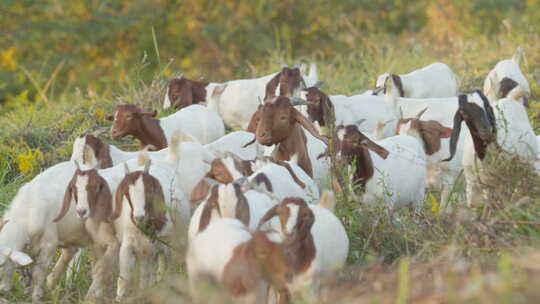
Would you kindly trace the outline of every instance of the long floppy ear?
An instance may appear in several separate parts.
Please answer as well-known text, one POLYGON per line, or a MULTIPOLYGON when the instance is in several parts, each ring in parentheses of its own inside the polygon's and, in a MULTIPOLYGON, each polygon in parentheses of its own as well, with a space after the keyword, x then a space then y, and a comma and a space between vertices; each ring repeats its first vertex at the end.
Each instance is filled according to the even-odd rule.
POLYGON ((280 75, 281 77, 281 72, 279 72, 267 83, 265 91, 265 96, 264 100, 266 100, 269 98, 276 97, 275 92, 279 83, 280 75))
MULTIPOLYGON (((455 112, 453 126, 452 133, 450 139, 450 155, 448 158, 441 160, 444 161, 450 161, 454 156, 456 151, 457 143, 459 139, 461 128, 461 124, 463 120, 463 119, 460 113, 459 109, 455 112)), ((466 101, 466 95, 461 95, 459 96, 460 102, 464 97, 466 101)), ((461 101, 460 103, 460 108, 461 106, 461 101)))
POLYGON ((475 92, 479 95, 483 102, 483 105, 492 128, 493 133, 495 134, 497 130, 496 129, 496 120, 493 109, 487 97, 479 90, 475 90, 475 92))
POLYGON ((151 222, 154 227, 159 230, 166 224, 167 218, 166 219, 167 208, 165 202, 164 192, 162 187, 158 180, 152 177, 150 174, 146 173, 147 174, 143 174, 143 178, 145 186, 145 210, 146 214, 150 216, 151 222))
POLYGON ((210 190, 210 184, 203 178, 195 187, 192 191, 190 197, 190 202, 193 203, 197 202, 204 199, 208 194, 210 190))
POLYGON ((400 98, 401 97, 404 97, 404 90, 402 81, 400 76, 395 74, 391 74, 391 77, 399 93, 400 98))
POLYGON ((315 137, 320 140, 324 142, 327 146, 328 144, 328 139, 325 137, 319 134, 319 133, 315 127, 312 122, 311 122, 300 112, 296 109, 292 107, 292 111, 293 117, 297 123, 298 123, 305 129, 315 137))
POLYGON ((296 234, 296 239, 298 240, 302 240, 306 238, 309 234, 313 225, 315 218, 313 213, 311 209, 306 205, 304 208, 308 211, 304 213, 301 218, 298 219, 296 234))
POLYGON ((388 157, 389 151, 367 138, 363 139, 360 143, 370 150, 378 154, 381 158, 385 159, 388 157))
POLYGON ((268 210, 265 214, 260 220, 257 229, 261 228, 263 224, 264 224, 270 220, 272 218, 279 215, 279 209, 280 204, 277 204, 268 210))
POLYGON ((59 214, 53 220, 54 224, 55 223, 61 220, 67 213, 70 207, 71 201, 73 196, 74 196, 76 201, 77 201, 77 195, 76 193, 73 195, 75 184, 75 178, 77 175, 77 171, 74 175, 74 176, 67 186, 64 196, 62 207, 59 214))
POLYGON ((452 129, 445 127, 437 122, 433 121, 422 121, 418 120, 420 134, 424 142, 424 146, 426 149, 426 154, 430 155, 440 150, 441 142, 441 138, 447 138, 451 136, 452 129))
POLYGON ((106 182, 103 182, 100 191, 97 196, 97 201, 93 217, 100 221, 109 222, 112 214, 112 204, 113 206, 112 195, 110 189, 106 182))
POLYGON ((115 195, 115 207, 112 214, 111 219, 114 220, 118 218, 121 214, 123 206, 123 199, 125 195, 130 203, 131 200, 128 191, 129 188, 126 181, 125 176, 124 179, 118 186, 115 195))
POLYGON ((250 208, 248 202, 241 189, 241 185, 234 183, 236 184, 233 184, 237 201, 235 212, 236 214, 236 218, 238 219, 247 226, 249 226, 250 222, 250 208))
POLYGON ((263 106, 261 105, 259 105, 257 110, 252 116, 246 130, 247 132, 256 133, 256 130, 258 126, 262 112, 261 110, 263 106))
POLYGON ((210 223, 211 218, 212 214, 212 210, 217 207, 218 191, 218 185, 215 185, 211 190, 211 194, 207 201, 206 202, 202 212, 201 215, 199 222, 198 232, 201 232, 205 230, 210 223))

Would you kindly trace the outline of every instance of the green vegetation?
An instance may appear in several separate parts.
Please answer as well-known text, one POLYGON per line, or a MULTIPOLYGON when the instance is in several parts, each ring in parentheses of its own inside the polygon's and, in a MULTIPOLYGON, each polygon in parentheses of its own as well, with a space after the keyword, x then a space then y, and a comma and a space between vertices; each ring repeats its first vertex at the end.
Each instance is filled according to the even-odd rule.
MULTIPOLYGON (((0 211, 8 205, 20 186, 51 165, 69 159, 73 139, 87 128, 95 125, 106 126, 105 118, 118 102, 129 102, 160 110, 166 79, 182 71, 188 77, 222 80, 263 75, 277 70, 281 59, 291 63, 295 60, 317 61, 325 92, 351 94, 372 87, 377 75, 386 71, 405 72, 435 61, 446 62, 458 75, 462 92, 481 87, 485 76, 498 60, 511 56, 517 46, 525 46, 525 60, 521 67, 533 90, 529 114, 535 130, 540 133, 538 96, 540 75, 540 22, 540 0, 496 0, 443 0, 325 1, 321 0, 305 1, 149 1, 8 1, 0 2, 0 197, 0 211)), ((407 209, 391 213, 382 206, 364 206, 346 197, 339 198, 337 213, 347 227, 351 242, 349 267, 329 284, 328 297, 334 302, 404 303, 409 302, 536 302, 540 295, 536 287, 540 282, 539 270, 540 202, 539 179, 530 169, 508 156, 494 159, 492 192, 494 199, 489 205, 471 209, 464 208, 462 181, 456 185, 451 207, 445 209, 438 205, 436 193, 427 197, 424 210, 413 216, 407 209)), ((81 301, 89 285, 89 271, 86 262, 80 273, 68 279, 64 278, 48 299, 53 303, 69 303, 81 301)), ((152 291, 158 300, 168 296, 181 297, 187 289, 182 277, 175 276, 152 291)), ((15 290, 4 296, 9 302, 29 301, 18 279, 15 290)), ((136 149, 134 143, 127 139, 114 143, 128 149, 136 149)))

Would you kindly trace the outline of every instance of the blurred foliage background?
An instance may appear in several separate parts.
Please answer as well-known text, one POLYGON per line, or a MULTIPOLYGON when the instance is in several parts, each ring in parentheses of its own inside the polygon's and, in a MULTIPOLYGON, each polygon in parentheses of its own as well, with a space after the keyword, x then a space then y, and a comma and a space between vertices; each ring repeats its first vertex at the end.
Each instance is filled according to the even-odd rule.
POLYGON ((65 1, 2 0, 0 4, 0 99, 3 103, 33 101, 41 96, 39 90, 46 90, 50 95, 77 87, 105 90, 128 81, 130 73, 136 73, 146 80, 150 79, 157 68, 168 67, 163 70, 165 77, 181 70, 194 78, 221 79, 254 75, 254 67, 268 62, 276 52, 284 59, 311 58, 326 60, 342 54, 350 54, 364 45, 366 39, 390 34, 392 39, 424 39, 434 42, 432 48, 446 51, 448 46, 465 39, 489 39, 494 34, 519 28, 520 32, 537 33, 540 28, 540 0, 378 0, 287 0, 279 1, 257 0, 232 1, 190 0, 160 0, 105 1, 101 0, 65 1), (146 56, 147 69, 132 69, 146 56))

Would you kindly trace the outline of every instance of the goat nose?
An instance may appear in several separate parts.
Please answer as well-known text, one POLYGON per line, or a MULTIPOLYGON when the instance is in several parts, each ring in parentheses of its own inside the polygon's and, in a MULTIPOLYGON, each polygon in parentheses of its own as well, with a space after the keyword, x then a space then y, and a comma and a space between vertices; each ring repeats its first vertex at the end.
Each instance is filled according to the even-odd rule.
POLYGON ((82 218, 87 214, 87 210, 77 210, 77 213, 80 215, 78 216, 82 218))

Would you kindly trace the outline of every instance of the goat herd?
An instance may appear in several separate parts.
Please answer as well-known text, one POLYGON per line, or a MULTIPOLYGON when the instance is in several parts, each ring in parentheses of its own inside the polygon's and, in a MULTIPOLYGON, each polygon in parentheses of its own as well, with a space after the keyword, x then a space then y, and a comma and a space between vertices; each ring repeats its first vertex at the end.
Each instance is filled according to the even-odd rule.
POLYGON ((454 72, 444 63, 435 63, 405 75, 383 74, 377 79, 375 88, 357 96, 327 95, 320 89, 315 63, 308 68, 284 66, 280 72, 258 78, 207 84, 181 77, 169 81, 163 107, 182 108, 168 117, 157 119, 155 111, 147 112, 132 104, 118 105, 112 117, 111 138, 115 140, 130 135, 140 142, 141 152, 127 152, 101 141, 98 136, 104 129, 82 134, 74 142, 71 160, 52 166, 21 187, 3 217, 0 234, 0 262, 3 266, 0 291, 10 291, 16 266, 32 264, 32 300, 40 301, 46 287, 51 291, 81 248, 88 248, 92 256, 92 280, 87 299, 103 299, 112 285, 116 287, 116 300, 121 301, 134 292, 136 280, 142 287, 151 285, 166 271, 172 252, 171 241, 184 244, 186 267, 193 299, 202 301, 204 281, 212 281, 235 302, 257 303, 265 301, 287 303, 297 294, 306 289, 317 297, 323 277, 336 273, 345 263, 350 242, 345 229, 334 213, 334 192, 319 187, 332 184, 335 192, 344 190, 338 184, 329 182, 331 153, 341 167, 346 167, 353 185, 360 185, 355 197, 364 204, 383 203, 392 206, 421 207, 427 187, 440 189, 442 206, 446 204, 451 188, 461 171, 465 171, 467 204, 471 205, 487 198, 477 178, 482 172, 483 161, 496 145, 534 166, 537 158, 538 144, 525 109, 531 89, 519 66, 523 49, 518 48, 512 59, 500 61, 486 77, 483 90, 460 95, 454 72), (48 273, 58 247, 62 254, 48 273), (225 134, 225 126, 231 129, 243 129, 225 134))

